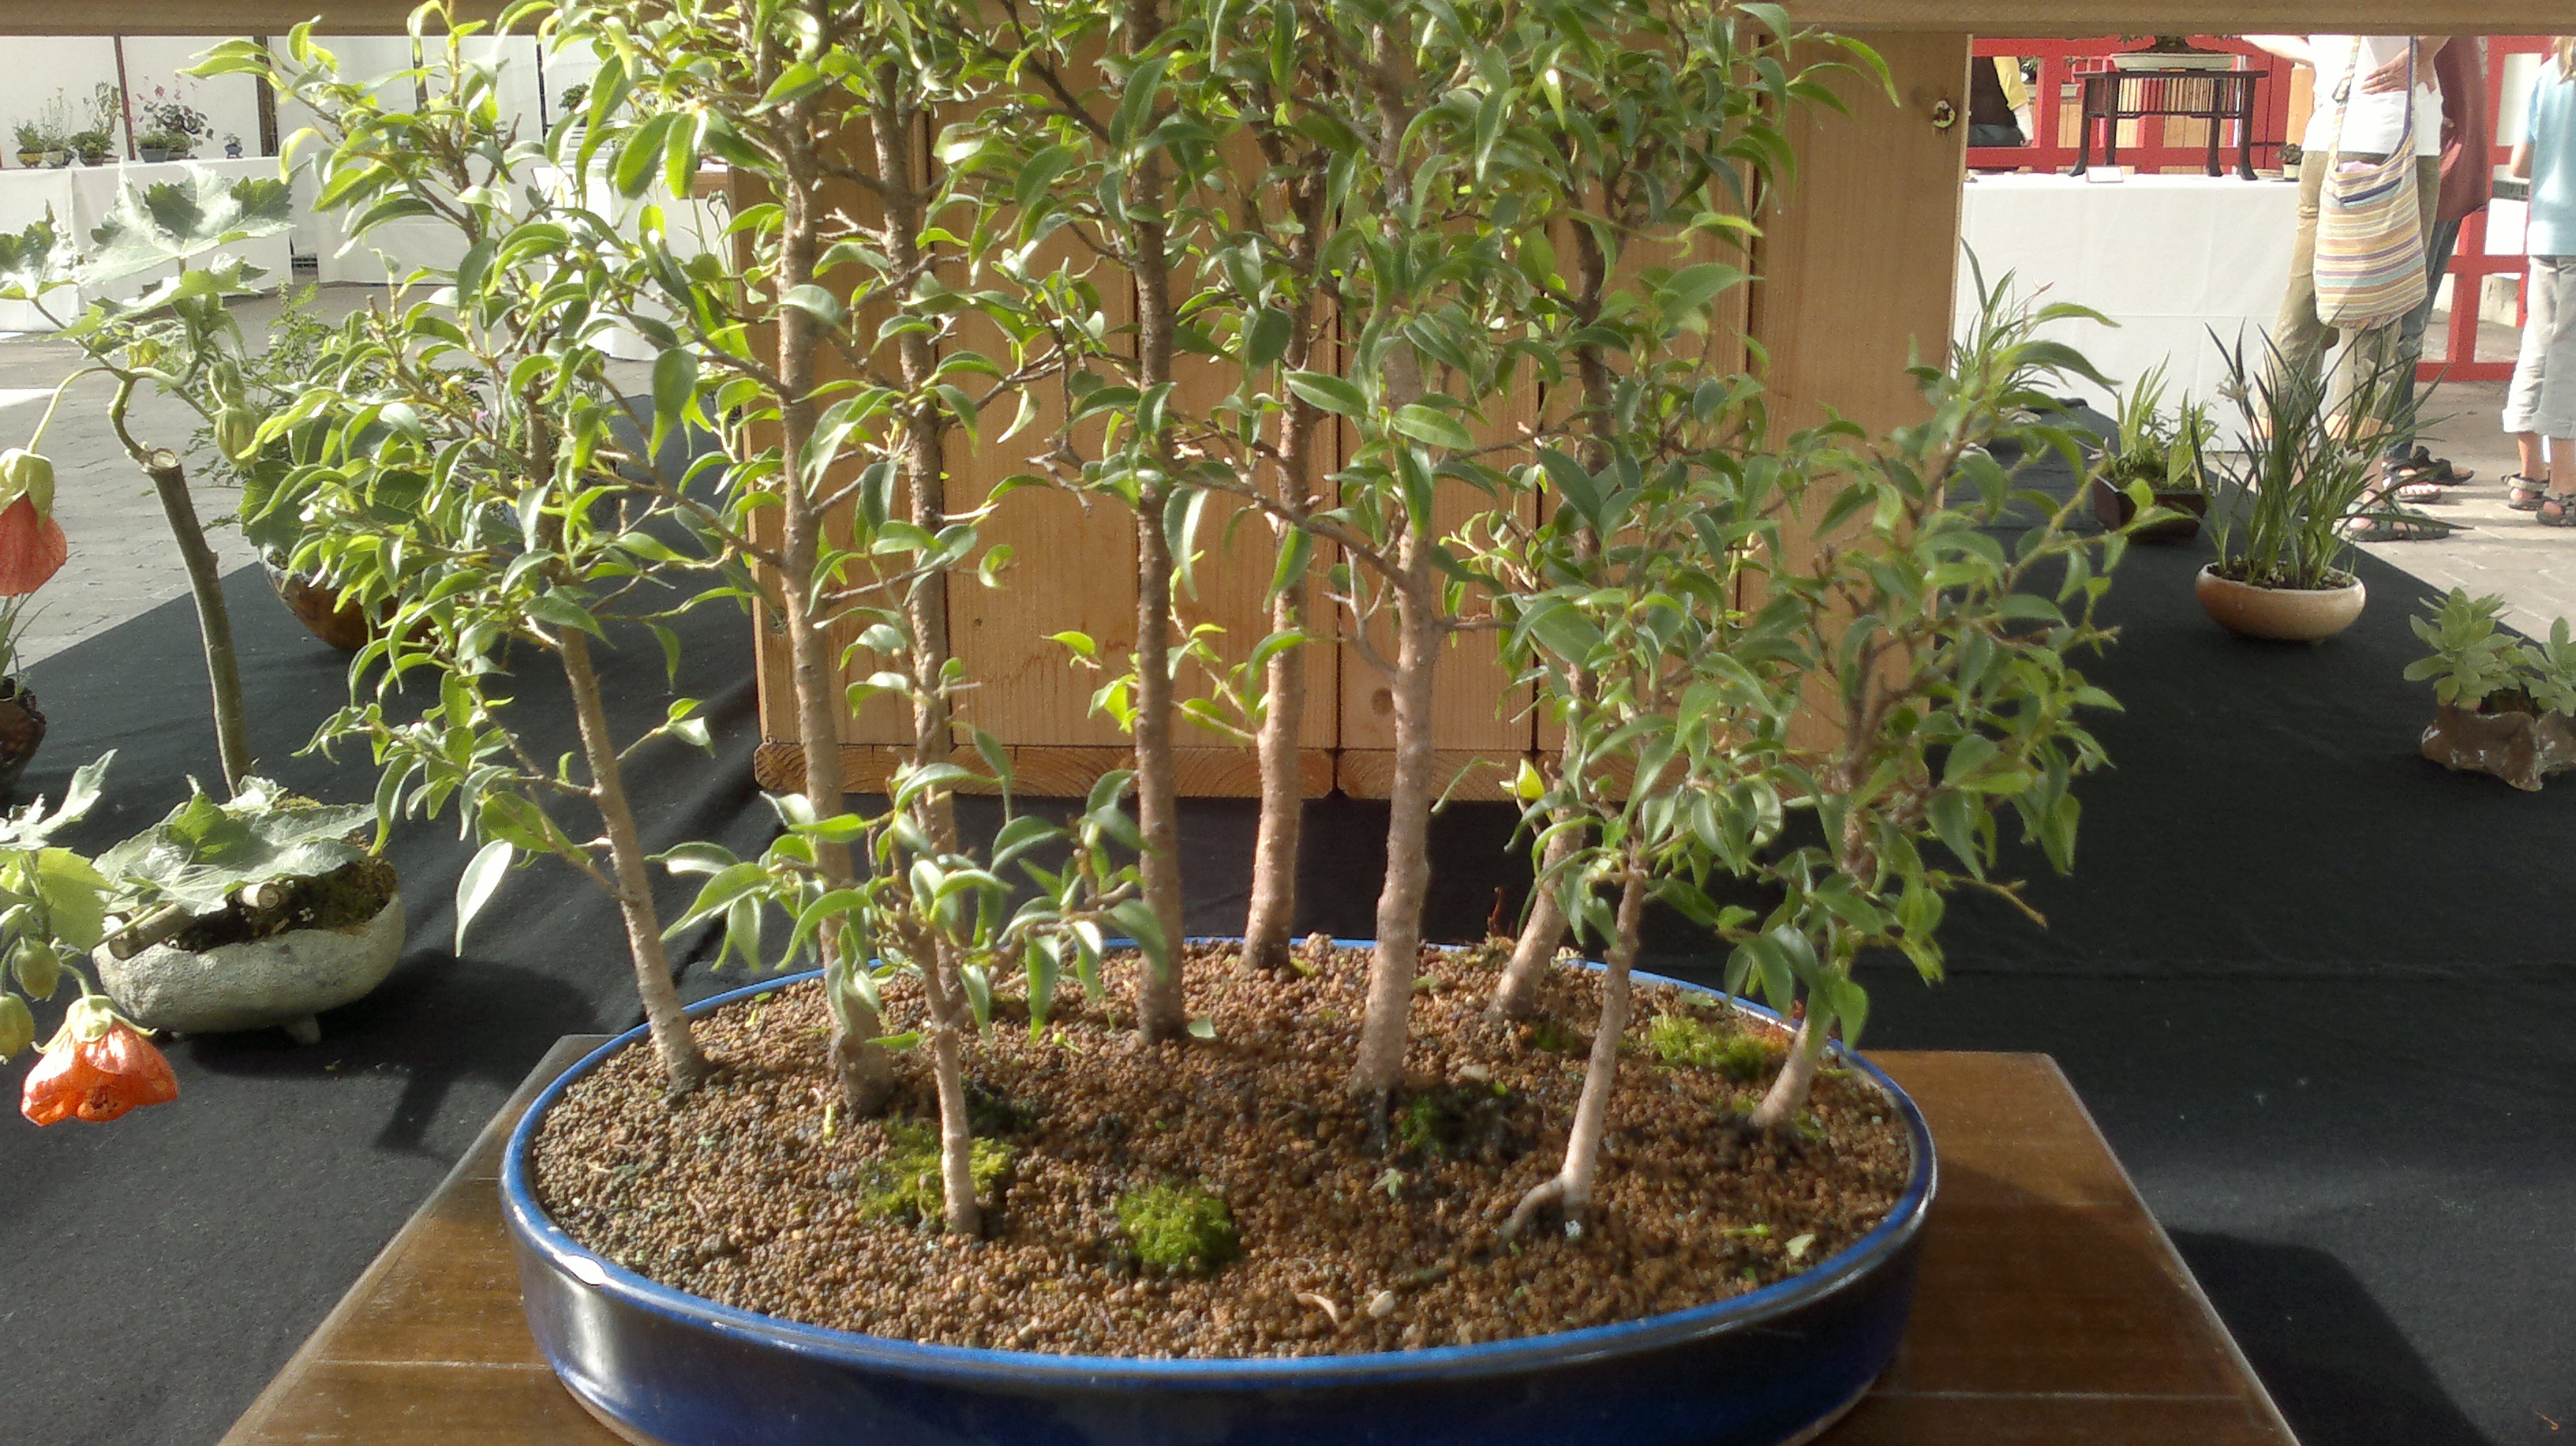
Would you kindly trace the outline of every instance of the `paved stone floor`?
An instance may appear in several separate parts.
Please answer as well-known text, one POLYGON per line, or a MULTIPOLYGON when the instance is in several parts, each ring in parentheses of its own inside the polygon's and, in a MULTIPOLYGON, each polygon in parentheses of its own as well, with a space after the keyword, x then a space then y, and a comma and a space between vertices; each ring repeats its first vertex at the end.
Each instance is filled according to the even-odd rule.
MULTIPOLYGON (((35 662, 189 591, 184 565, 148 479, 129 458, 107 422, 112 386, 95 376, 75 382, 46 432, 43 449, 57 467, 57 516, 69 538, 70 560, 35 597, 18 638, 18 662, 35 662)), ((47 335, 20 334, 0 342, 0 447, 24 446, 58 384, 84 361, 78 347, 47 335)), ((199 481, 193 458, 190 473, 201 520, 226 572, 258 560, 231 522, 239 497, 238 490, 199 481)), ((128 425, 144 445, 186 449, 199 424, 187 408, 154 395, 138 394, 128 425)), ((387 294, 381 287, 335 284, 320 291, 323 314, 336 318, 387 294)), ((262 338, 281 305, 271 296, 245 299, 234 308, 246 336, 262 338)), ((626 384, 645 385, 645 367, 617 363, 626 384)))
POLYGON ((2476 473, 2470 485, 2448 491, 2441 502, 2423 505, 2424 514, 2461 525, 2446 539, 2369 544, 2366 550, 2441 590, 2463 587, 2472 595, 2499 594, 2508 600, 2507 620, 2527 633, 2545 637, 2554 619, 2567 616, 2576 627, 2576 528, 2541 527, 2530 514, 2507 508, 2502 477, 2516 469, 2516 451, 2500 424, 2505 383, 2450 383, 2435 389, 2423 404, 2425 446, 2476 473))
MULTIPOLYGON (((57 464, 59 517, 70 539, 71 563, 41 592, 20 637, 20 661, 36 661, 187 592, 184 570, 153 493, 105 424, 110 389, 95 376, 75 384, 50 427, 44 447, 57 464)), ((2475 481, 2424 510, 2464 526, 2448 540, 2374 544, 2370 551, 2438 587, 2504 595, 2516 626, 2545 637, 2552 619, 2576 616, 2576 529, 2545 528, 2505 506, 2501 477, 2514 469, 2514 450, 2499 428, 2503 383, 2469 383, 2437 387, 2424 402, 2427 445, 2476 471, 2475 481)), ((0 342, 0 446, 24 445, 56 383, 80 365, 77 348, 49 337, 28 334, 0 342)), ((230 517, 238 495, 220 486, 198 485, 199 510, 226 570, 257 560, 234 528, 217 522, 230 517)), ((154 396, 137 402, 133 429, 146 444, 184 446, 196 427, 185 410, 154 396)), ((383 293, 378 288, 336 285, 322 291, 326 312, 338 316, 383 293)), ((259 336, 279 307, 274 297, 246 300, 236 308, 246 332, 259 336)), ((2491 327, 2481 351, 2500 355, 2511 334, 2491 327)))

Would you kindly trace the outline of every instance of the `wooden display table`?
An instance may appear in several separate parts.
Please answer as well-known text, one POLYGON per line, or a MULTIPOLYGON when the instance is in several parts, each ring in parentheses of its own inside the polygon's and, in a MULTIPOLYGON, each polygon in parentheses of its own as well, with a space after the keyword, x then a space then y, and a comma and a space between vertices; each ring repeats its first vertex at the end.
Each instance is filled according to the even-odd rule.
MULTIPOLYGON (((1939 1193, 1927 1223, 1917 1306, 1900 1359, 1848 1418, 1820 1438, 1818 1446, 2046 1446, 2079 1441, 2095 1446, 2295 1446, 2294 1439, 2055 1064, 2046 1055, 1891 1051, 1871 1056, 1916 1097, 1941 1148, 1939 1193)), ((566 1036, 540 1064, 451 1173, 224 1438, 224 1446, 469 1446, 617 1446, 618 1439, 578 1406, 542 1362, 524 1325, 496 1184, 505 1137, 537 1090, 605 1037, 566 1036)))

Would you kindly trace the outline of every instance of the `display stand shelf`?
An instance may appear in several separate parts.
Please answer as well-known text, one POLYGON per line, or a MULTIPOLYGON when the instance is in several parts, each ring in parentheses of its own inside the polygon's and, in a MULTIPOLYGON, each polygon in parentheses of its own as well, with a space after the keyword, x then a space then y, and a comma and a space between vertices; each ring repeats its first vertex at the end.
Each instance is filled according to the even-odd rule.
MULTIPOLYGON (((2080 1441, 2095 1446, 2295 1446, 2294 1439, 2054 1062, 2047 1055, 1896 1051, 1872 1056, 1918 1100, 1940 1144, 1940 1190, 1926 1225, 1916 1313, 1897 1364, 1817 1446, 2037 1446, 2080 1441)), ((223 1446, 481 1446, 615 1446, 620 1439, 584 1411, 541 1361, 524 1323, 496 1185, 505 1137, 536 1092, 605 1037, 568 1035, 547 1055, 444 1181, 224 1438, 223 1446)))

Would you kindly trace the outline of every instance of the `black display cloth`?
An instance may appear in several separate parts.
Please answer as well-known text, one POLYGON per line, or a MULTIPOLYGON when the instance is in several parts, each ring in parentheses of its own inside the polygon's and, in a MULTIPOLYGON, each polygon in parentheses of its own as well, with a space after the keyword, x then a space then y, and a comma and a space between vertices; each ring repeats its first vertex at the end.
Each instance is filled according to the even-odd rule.
MULTIPOLYGON (((2372 605, 2354 631, 2320 647, 2269 646, 2228 638, 2199 614, 2189 586, 2204 549, 2136 549, 2105 608, 2122 638, 2086 671, 2128 706, 2094 723, 2117 767, 2087 780, 2077 873, 2032 883, 2046 931, 2004 908, 1962 899, 1949 916, 1950 980, 1926 987, 1904 967, 1871 966, 1873 1046, 2047 1051, 2059 1059, 2304 1440, 2368 1446, 2551 1442, 2576 1428, 2576 1079, 2564 1030, 2576 1011, 2564 868, 2576 779, 2529 797, 2488 778, 2449 775, 2413 752, 2430 696, 2398 675, 2420 650, 2405 624, 2423 589, 2364 557, 2372 605)), ((283 1363, 555 1038, 637 1019, 618 919, 603 895, 550 863, 514 874, 458 955, 452 951, 452 888, 471 850, 452 823, 408 823, 391 841, 412 920, 403 966, 373 997, 324 1016, 322 1043, 302 1048, 274 1030, 175 1043, 182 1100, 109 1125, 0 1128, 0 1438, 106 1446, 213 1442, 283 1363)), ((72 766, 114 746, 108 799, 78 841, 92 848, 150 822, 216 769, 193 616, 181 600, 51 658, 31 672, 54 730, 21 790, 58 796, 72 766)), ((689 619, 678 692, 709 700, 715 756, 662 744, 635 770, 638 807, 651 846, 704 837, 755 850, 773 828, 748 766, 757 731, 747 622, 715 608, 689 619)), ((247 570, 230 578, 257 755, 273 775, 328 800, 369 796, 364 756, 297 756, 313 725, 345 699, 344 659, 309 638, 247 570)), ((1435 823, 1432 934, 1467 939, 1527 880, 1503 809, 1460 804, 1435 823)), ((1301 929, 1365 936, 1375 900, 1384 808, 1336 797, 1311 806, 1301 929)), ((1194 930, 1239 927, 1253 824, 1248 803, 1193 802, 1183 821, 1194 930)), ((657 719, 673 692, 648 642, 608 655, 612 704, 631 727, 657 719)), ((574 747, 559 683, 530 667, 523 686, 540 757, 574 747)), ((1714 958, 1668 920, 1653 938, 1654 966, 1707 977, 1714 958)), ((708 972, 703 937, 676 947, 692 996, 742 982, 708 972)))

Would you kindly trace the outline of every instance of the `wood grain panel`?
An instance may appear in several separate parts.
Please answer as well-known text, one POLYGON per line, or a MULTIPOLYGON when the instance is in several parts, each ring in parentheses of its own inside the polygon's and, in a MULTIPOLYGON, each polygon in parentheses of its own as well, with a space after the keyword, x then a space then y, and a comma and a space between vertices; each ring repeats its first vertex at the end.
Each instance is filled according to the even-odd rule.
MULTIPOLYGON (((981 528, 987 545, 1011 547, 1014 556, 995 590, 966 575, 951 580, 949 602, 954 649, 976 686, 958 701, 959 719, 1019 746, 1121 746, 1127 737, 1112 718, 1092 712, 1091 700, 1104 678, 1048 636, 1070 630, 1089 635, 1110 672, 1123 670, 1134 644, 1137 567, 1134 514, 1112 497, 1086 497, 1060 486, 1024 487, 1003 497, 981 528)), ((1039 472, 1036 461, 1062 443, 1068 390, 1060 377, 1029 387, 1036 412, 1010 441, 993 440, 1014 420, 1021 398, 1005 397, 988 406, 976 439, 953 434, 946 462, 951 509, 977 506, 1010 476, 1039 472)), ((1133 347, 1134 295, 1129 277, 1060 233, 1031 255, 1031 270, 1088 264, 1114 345, 1133 347)), ((954 346, 987 354, 1006 372, 1013 365, 1007 339, 991 321, 972 311, 959 320, 954 346)), ((1088 423, 1072 441, 1084 456, 1097 456, 1106 427, 1088 423)), ((952 273, 952 286, 992 284, 952 273)))
POLYGON ((1922 399, 1906 370, 1916 355, 1936 360, 1946 354, 1959 235, 1969 52, 1965 35, 1905 34, 1873 38, 1889 67, 1898 105, 1855 72, 1833 80, 1850 114, 1815 105, 1798 108, 1786 124, 1800 161, 1796 180, 1777 194, 1755 253, 1760 284, 1753 297, 1749 329, 1769 352, 1774 428, 1797 428, 1822 420, 1827 406, 1877 433, 1919 419, 1922 399), (1963 119, 1944 132, 1933 124, 1933 110, 1947 100, 1963 119))
MULTIPOLYGON (((1105 771, 1132 766, 1132 749, 1109 745, 1005 745, 1014 770, 1016 792, 1027 797, 1082 798, 1105 771)), ((1258 797, 1259 791, 1258 761, 1250 751, 1226 747, 1183 747, 1176 749, 1177 787, 1182 797, 1258 797)), ((851 793, 881 793, 906 756, 900 749, 879 745, 845 745, 842 752, 843 775, 851 793)), ((805 775, 802 754, 789 744, 765 741, 754 753, 754 772, 762 787, 774 792, 801 792, 805 775)), ((1300 753, 1301 790, 1305 797, 1321 797, 1335 787, 1335 753, 1311 748, 1300 753)), ((961 791, 989 793, 997 790, 970 787, 961 791)))

